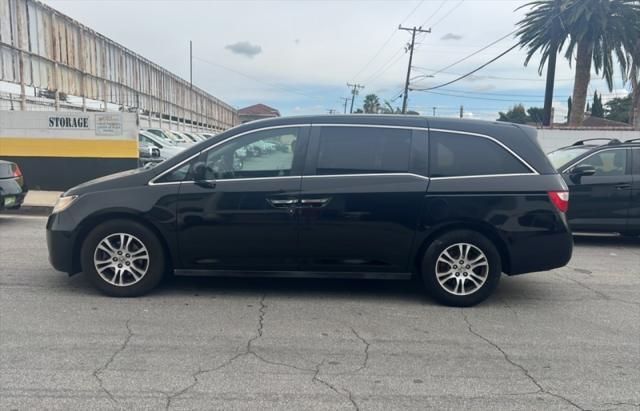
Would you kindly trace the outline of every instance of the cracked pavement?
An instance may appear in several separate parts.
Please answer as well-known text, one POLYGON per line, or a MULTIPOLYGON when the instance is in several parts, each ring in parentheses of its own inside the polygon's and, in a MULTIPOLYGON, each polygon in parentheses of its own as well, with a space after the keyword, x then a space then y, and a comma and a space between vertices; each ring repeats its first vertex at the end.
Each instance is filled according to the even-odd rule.
POLYGON ((424 296, 413 282, 264 279, 175 279, 146 298, 114 299, 100 295, 81 275, 69 278, 49 267, 44 236, 44 218, 2 215, 0 219, 0 409, 243 409, 337 409, 354 410, 425 409, 529 409, 639 410, 640 404, 640 240, 609 237, 577 237, 574 257, 566 268, 503 279, 495 295, 481 306, 462 309, 442 307, 424 296))

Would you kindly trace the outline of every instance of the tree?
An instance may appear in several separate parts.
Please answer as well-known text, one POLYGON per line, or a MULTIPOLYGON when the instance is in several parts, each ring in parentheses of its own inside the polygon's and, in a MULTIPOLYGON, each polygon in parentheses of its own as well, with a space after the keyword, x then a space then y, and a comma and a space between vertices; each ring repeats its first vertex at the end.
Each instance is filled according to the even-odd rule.
POLYGON ((374 94, 370 94, 366 96, 365 97, 363 105, 363 109, 365 113, 370 113, 374 114, 379 112, 380 108, 380 102, 378 97, 374 94))
POLYGON ((615 98, 609 101, 605 104, 606 110, 606 114, 605 118, 609 119, 609 120, 627 123, 630 121, 630 115, 632 111, 632 95, 630 94, 623 98, 615 98))
MULTIPOLYGON (((389 101, 385 101, 384 106, 380 108, 379 112, 385 114, 403 114, 401 108, 397 107, 394 108, 389 101)), ((420 113, 416 111, 412 110, 407 110, 406 115, 420 115, 420 113)))
POLYGON ((517 23, 519 27, 517 34, 521 47, 527 47, 527 56, 524 63, 526 67, 530 60, 537 52, 541 52, 541 57, 538 71, 541 76, 545 64, 548 59, 545 94, 544 115, 541 122, 546 126, 550 126, 557 53, 561 50, 568 35, 566 27, 562 24, 563 16, 569 5, 568 0, 538 0, 527 3, 519 8, 531 7, 530 11, 526 13, 525 17, 517 23))
POLYGON ((604 109, 602 103, 602 95, 598 96, 597 91, 594 92, 593 102, 591 108, 591 115, 592 117, 596 117, 603 118, 604 116, 604 109))
POLYGON ((580 126, 584 118, 584 113, 587 89, 590 81, 592 64, 596 74, 602 73, 610 92, 613 88, 614 53, 623 72, 627 72, 628 62, 628 45, 637 40, 640 27, 640 5, 637 0, 565 0, 569 2, 563 18, 569 33, 570 39, 565 55, 571 64, 575 55, 575 76, 573 92, 573 104, 571 109, 569 125, 574 126, 580 126))
POLYGON ((515 105, 505 113, 499 111, 499 117, 497 121, 509 122, 521 124, 525 124, 528 119, 524 106, 520 104, 515 105))
POLYGON ((544 114, 544 108, 536 107, 531 107, 527 109, 528 120, 529 122, 533 122, 537 124, 543 124, 544 114))
POLYGON ((567 115, 567 123, 570 123, 570 119, 572 107, 572 99, 570 96, 567 101, 568 110, 567 115))

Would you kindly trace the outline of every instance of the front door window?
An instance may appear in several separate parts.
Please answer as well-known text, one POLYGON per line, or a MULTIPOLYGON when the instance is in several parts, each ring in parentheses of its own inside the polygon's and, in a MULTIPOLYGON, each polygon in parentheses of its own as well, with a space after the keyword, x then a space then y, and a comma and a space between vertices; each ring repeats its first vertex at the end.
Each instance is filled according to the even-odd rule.
POLYGON ((207 180, 220 180, 246 178, 280 177, 292 175, 295 148, 298 137, 297 128, 281 128, 277 129, 260 131, 239 137, 220 147, 213 149, 206 153, 205 162, 207 167, 207 171, 205 176, 207 180))

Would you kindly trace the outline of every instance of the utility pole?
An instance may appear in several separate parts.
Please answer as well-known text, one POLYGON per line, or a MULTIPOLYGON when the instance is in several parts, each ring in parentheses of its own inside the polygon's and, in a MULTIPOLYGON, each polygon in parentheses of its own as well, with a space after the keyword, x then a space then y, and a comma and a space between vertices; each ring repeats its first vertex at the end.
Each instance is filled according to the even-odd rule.
POLYGON ((462 119, 464 116, 464 108, 462 104, 460 107, 460 112, 459 117, 462 119))
POLYGON ((329 109, 327 110, 328 114, 332 115, 335 114, 336 114, 337 110, 333 109, 329 109))
POLYGON ((415 42, 416 33, 431 33, 431 29, 425 30, 422 29, 422 26, 418 27, 408 28, 410 27, 403 27, 400 24, 398 28, 400 30, 408 31, 412 33, 411 44, 407 46, 410 54, 404 90, 402 113, 406 114, 408 96, 410 76, 411 74, 412 60, 415 42))
POLYGON ((352 96, 351 98, 351 102, 350 113, 353 113, 353 109, 355 97, 359 93, 359 89, 363 89, 364 85, 359 84, 355 83, 356 84, 347 83, 347 86, 352 88, 351 91, 352 96))
POLYGON ((192 46, 192 42, 190 39, 190 89, 192 89, 193 83, 193 74, 192 69, 193 65, 192 46))
POLYGON ((434 106, 432 109, 433 109, 433 115, 435 118, 436 114, 436 110, 438 108, 434 106))
POLYGON ((341 97, 340 99, 344 101, 344 114, 346 114, 347 106, 348 103, 350 99, 349 97, 341 97))

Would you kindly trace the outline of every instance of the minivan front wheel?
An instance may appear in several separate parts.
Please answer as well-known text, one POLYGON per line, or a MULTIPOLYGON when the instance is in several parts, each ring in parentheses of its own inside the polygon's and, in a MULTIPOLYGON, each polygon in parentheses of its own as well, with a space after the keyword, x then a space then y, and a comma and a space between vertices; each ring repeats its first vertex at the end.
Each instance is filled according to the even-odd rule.
POLYGON ((88 234, 82 246, 81 253, 81 260, 83 271, 97 288, 108 295, 119 297, 132 297, 142 295, 148 292, 159 284, 163 277, 165 268, 163 247, 153 232, 144 226, 136 222, 127 220, 112 220, 99 225, 88 234))
POLYGON ((427 249, 424 255, 422 265, 422 277, 427 289, 434 298, 443 304, 462 307, 475 305, 484 300, 495 290, 501 275, 501 263, 500 256, 494 244, 487 238, 481 234, 474 231, 462 230, 456 230, 444 234, 434 240, 427 249))

